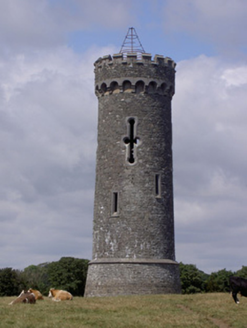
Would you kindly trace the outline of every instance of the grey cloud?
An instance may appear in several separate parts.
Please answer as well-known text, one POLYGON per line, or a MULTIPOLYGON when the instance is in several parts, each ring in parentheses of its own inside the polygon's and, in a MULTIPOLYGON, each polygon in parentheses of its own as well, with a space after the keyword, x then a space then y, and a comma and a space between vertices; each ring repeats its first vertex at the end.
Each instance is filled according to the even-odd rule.
POLYGON ((0 40, 3 46, 2 50, 2 54, 9 55, 9 49, 20 52, 25 52, 27 48, 31 49, 35 52, 38 49, 54 48, 66 42, 71 32, 99 28, 109 28, 124 27, 133 21, 133 15, 129 11, 132 6, 132 2, 128 0, 124 2, 116 2, 112 6, 112 1, 106 0, 103 2, 96 0, 92 1, 88 0, 81 1, 77 0, 63 0, 59 1, 39 0, 22 0, 21 2, 17 0, 10 0, 0 2, 0 40))
POLYGON ((239 251, 233 262, 229 261, 234 253, 231 249, 246 248, 245 234, 246 230, 246 209, 247 197, 246 164, 247 154, 245 144, 247 139, 245 102, 247 87, 247 76, 242 77, 242 82, 237 85, 239 66, 245 71, 242 63, 236 64, 228 64, 220 61, 216 58, 208 58, 204 56, 179 63, 177 69, 177 93, 174 97, 173 106, 174 166, 175 212, 177 248, 177 259, 187 263, 195 262, 199 268, 206 271, 223 269, 227 264, 229 269, 236 270, 245 264, 245 258, 239 251), (229 70, 233 72, 235 84, 233 91, 229 86, 230 81, 223 78, 229 70))
POLYGON ((13 56, 1 66, 1 74, 6 76, 5 80, 0 83, 0 89, 4 96, 1 102, 0 112, 2 117, 0 135, 0 146, 2 157, 0 165, 0 177, 1 181, 0 192, 1 197, 0 204, 1 236, 2 245, 1 250, 1 267, 11 266, 15 268, 22 268, 28 265, 53 260, 58 260, 60 256, 68 255, 87 258, 91 258, 93 202, 96 142, 96 117, 97 113, 96 98, 93 92, 93 67, 92 62, 88 65, 89 58, 85 55, 82 60, 66 48, 62 48, 52 55, 44 52, 38 56, 25 58, 25 54, 20 61, 19 55, 13 56), (23 71, 23 75, 15 74, 14 66, 17 72, 23 71))
POLYGON ((245 31, 247 27, 246 15, 247 11, 247 2, 240 0, 233 1, 229 0, 215 0, 214 2, 206 1, 199 1, 195 0, 187 1, 180 0, 176 1, 168 0, 164 5, 164 9, 163 13, 164 17, 164 25, 166 33, 181 32, 186 34, 190 37, 197 38, 199 42, 206 42, 211 45, 212 45, 221 53, 228 57, 232 55, 240 54, 244 49, 247 41, 245 31))

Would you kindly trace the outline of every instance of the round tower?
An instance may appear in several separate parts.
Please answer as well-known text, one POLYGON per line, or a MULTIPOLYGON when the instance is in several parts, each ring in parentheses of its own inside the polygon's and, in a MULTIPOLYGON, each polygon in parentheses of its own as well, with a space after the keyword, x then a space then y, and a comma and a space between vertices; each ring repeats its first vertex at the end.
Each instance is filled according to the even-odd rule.
POLYGON ((121 53, 100 58, 95 63, 95 92, 98 98, 98 140, 94 210, 93 243, 93 258, 89 265, 86 287, 85 296, 107 296, 133 294, 146 294, 177 293, 181 292, 178 264, 175 260, 173 200, 172 134, 171 111, 171 100, 174 93, 175 73, 175 63, 170 58, 156 55, 153 60, 150 54, 144 53, 140 56, 136 53, 129 53, 125 56, 121 53))

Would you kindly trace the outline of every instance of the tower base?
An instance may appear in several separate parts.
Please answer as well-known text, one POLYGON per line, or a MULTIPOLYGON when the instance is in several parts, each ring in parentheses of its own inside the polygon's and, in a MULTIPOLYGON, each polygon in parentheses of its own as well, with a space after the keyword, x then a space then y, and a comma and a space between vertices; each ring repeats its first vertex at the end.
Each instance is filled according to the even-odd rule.
POLYGON ((89 263, 85 293, 84 297, 96 297, 141 294, 164 294, 181 293, 181 286, 180 281, 179 266, 177 262, 166 259, 112 259, 100 259, 94 260, 89 263))

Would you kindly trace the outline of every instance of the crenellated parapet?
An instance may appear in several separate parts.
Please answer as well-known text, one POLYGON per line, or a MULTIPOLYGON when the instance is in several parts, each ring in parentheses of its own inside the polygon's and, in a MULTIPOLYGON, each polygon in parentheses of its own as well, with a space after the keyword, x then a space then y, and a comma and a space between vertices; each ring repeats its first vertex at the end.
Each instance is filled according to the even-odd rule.
POLYGON ((140 59, 136 53, 128 53, 126 57, 121 53, 112 56, 108 55, 109 56, 100 57, 95 63, 95 92, 98 97, 106 96, 112 94, 125 92, 130 93, 141 93, 156 94, 171 97, 175 94, 175 69, 176 63, 171 58, 160 55, 155 55, 153 59, 151 54, 143 53, 140 59))
POLYGON ((170 57, 165 57, 162 55, 155 55, 153 61, 152 59, 152 55, 148 53, 144 53, 141 55, 141 59, 138 58, 138 54, 136 53, 128 53, 126 57, 121 53, 117 54, 112 55, 114 56, 108 55, 98 58, 95 62, 94 64, 96 68, 102 68, 102 66, 107 65, 122 64, 124 65, 128 63, 134 63, 138 65, 150 64, 155 66, 156 65, 166 66, 170 67, 175 68, 176 64, 170 57))

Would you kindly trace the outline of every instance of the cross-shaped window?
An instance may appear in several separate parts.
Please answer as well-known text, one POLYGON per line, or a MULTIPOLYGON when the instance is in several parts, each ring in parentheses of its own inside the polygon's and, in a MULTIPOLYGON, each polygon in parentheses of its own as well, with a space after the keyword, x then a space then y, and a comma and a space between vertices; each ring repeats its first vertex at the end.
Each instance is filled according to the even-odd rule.
POLYGON ((128 136, 124 137, 123 140, 126 146, 126 155, 127 159, 130 164, 134 164, 136 160, 136 148, 140 140, 136 135, 136 130, 135 123, 136 125, 135 118, 129 118, 127 122, 128 123, 127 128, 127 130, 128 136))

